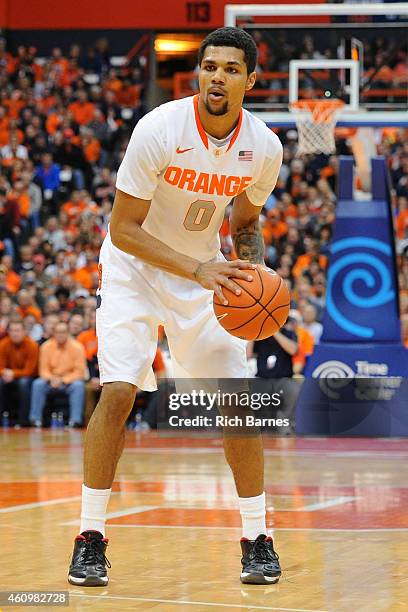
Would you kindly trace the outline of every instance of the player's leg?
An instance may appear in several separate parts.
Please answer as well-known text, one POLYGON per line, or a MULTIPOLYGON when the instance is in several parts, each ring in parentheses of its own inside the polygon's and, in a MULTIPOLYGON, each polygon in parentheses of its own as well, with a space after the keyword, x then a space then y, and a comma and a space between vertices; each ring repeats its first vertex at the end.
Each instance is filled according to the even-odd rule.
POLYGON ((108 583, 107 568, 109 564, 105 556, 107 541, 105 537, 105 524, 107 508, 117 464, 123 450, 126 420, 132 409, 137 387, 151 390, 155 388, 155 381, 151 366, 156 352, 158 319, 155 315, 155 297, 141 274, 140 267, 123 257, 118 249, 105 249, 101 250, 102 272, 102 285, 98 294, 97 320, 98 356, 101 380, 103 387, 100 399, 88 425, 85 441, 84 460, 84 482, 82 492, 81 521, 80 535, 76 538, 73 556, 68 578, 71 583, 83 586, 102 586, 108 583))
POLYGON ((278 558, 274 550, 272 538, 267 536, 266 521, 266 502, 264 488, 264 458, 261 434, 253 430, 242 437, 234 433, 227 427, 224 431, 224 447, 225 455, 233 473, 239 499, 239 505, 243 528, 241 541, 242 557, 242 566, 241 579, 242 583, 259 584, 268 584, 278 582, 281 572, 278 558))
POLYGON ((108 582, 106 566, 110 567, 105 555, 108 541, 105 537, 105 525, 107 508, 117 464, 123 451, 125 439, 125 423, 133 407, 137 386, 122 382, 104 383, 100 399, 89 422, 86 434, 84 448, 84 483, 82 487, 81 520, 80 534, 76 539, 68 580, 73 584, 85 586, 105 586, 108 582))
MULTIPOLYGON (((85 437, 84 452, 84 483, 88 488, 97 489, 107 489, 111 487, 114 477, 117 464, 123 450, 125 435, 125 427, 126 421, 132 409, 136 393, 137 387, 128 383, 120 382, 104 383, 99 401, 90 419, 85 437)), ((94 528, 101 527, 100 531, 104 532, 104 525, 84 524, 85 528, 94 528)))
MULTIPOLYGON (((239 504, 243 528, 241 546, 243 554, 241 580, 248 583, 261 584, 270 584, 278 581, 281 572, 277 555, 274 550, 272 538, 267 537, 266 522, 266 508, 264 486, 264 464, 262 438, 259 431, 253 429, 241 436, 237 433, 225 432, 224 439, 225 455, 233 474, 239 498, 239 504)), ((247 374, 246 343, 230 335, 219 325, 213 312, 211 300, 204 294, 202 304, 196 304, 196 312, 190 314, 187 326, 182 316, 183 308, 178 308, 179 316, 175 316, 165 324, 170 350, 175 362, 193 379, 245 379, 247 374)), ((241 383, 237 380, 237 389, 242 389, 241 383)), ((177 304, 180 300, 178 295, 177 304)))

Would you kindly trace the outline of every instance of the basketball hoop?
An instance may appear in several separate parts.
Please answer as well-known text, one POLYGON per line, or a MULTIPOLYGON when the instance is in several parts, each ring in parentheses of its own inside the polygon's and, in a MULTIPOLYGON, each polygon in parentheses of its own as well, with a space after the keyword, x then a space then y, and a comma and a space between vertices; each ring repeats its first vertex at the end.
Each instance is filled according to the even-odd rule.
POLYGON ((298 132, 298 154, 311 154, 322 153, 329 154, 335 151, 334 130, 339 112, 346 105, 343 101, 337 99, 333 100, 299 100, 290 104, 290 110, 295 116, 298 132))

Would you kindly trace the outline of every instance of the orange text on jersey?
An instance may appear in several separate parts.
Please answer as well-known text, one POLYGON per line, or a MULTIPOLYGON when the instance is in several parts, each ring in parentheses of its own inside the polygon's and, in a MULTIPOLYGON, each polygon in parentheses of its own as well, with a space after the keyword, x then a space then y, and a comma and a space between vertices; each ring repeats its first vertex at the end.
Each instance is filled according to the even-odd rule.
POLYGON ((205 173, 201 172, 199 173, 192 169, 183 169, 176 166, 169 166, 164 174, 164 178, 170 185, 196 193, 200 192, 207 195, 234 196, 245 190, 253 178, 248 176, 240 177, 205 173))

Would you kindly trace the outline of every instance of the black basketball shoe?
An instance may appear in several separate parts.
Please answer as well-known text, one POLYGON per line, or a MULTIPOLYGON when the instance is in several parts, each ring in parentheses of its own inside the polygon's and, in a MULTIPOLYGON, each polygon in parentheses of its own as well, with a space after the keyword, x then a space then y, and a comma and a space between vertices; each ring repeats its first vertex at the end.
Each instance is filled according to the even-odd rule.
POLYGON ((99 531, 85 531, 76 537, 72 559, 69 571, 68 580, 71 584, 85 586, 106 586, 108 583, 108 579, 106 567, 110 568, 111 566, 105 555, 108 541, 99 531))
POLYGON ((281 570, 279 562, 279 558, 273 547, 273 539, 261 533, 254 541, 243 538, 241 540, 242 557, 241 561, 242 565, 241 582, 247 584, 272 584, 278 582, 281 574, 281 570))

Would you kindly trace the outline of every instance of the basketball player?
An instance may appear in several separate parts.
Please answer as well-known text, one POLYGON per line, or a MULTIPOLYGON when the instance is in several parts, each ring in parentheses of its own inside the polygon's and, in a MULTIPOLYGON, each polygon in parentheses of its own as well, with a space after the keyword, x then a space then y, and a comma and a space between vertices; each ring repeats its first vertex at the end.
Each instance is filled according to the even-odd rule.
MULTIPOLYGON (((277 137, 263 123, 242 108, 243 97, 255 84, 256 47, 252 38, 240 28, 222 28, 209 34, 199 49, 199 95, 164 104, 146 115, 135 127, 117 177, 117 189, 109 231, 100 252, 101 280, 97 298, 97 327, 102 395, 88 426, 85 443, 80 536, 76 538, 68 582, 85 587, 108 584, 105 529, 106 511, 117 464, 123 450, 126 420, 133 406, 137 387, 148 391, 156 389, 151 365, 156 351, 158 324, 164 324, 175 371, 180 377, 207 378, 246 378, 245 342, 228 334, 217 322, 212 306, 212 291, 226 304, 223 286, 239 294, 240 290, 234 279, 250 278, 256 263, 264 263, 264 243, 258 222, 259 213, 275 185, 282 161, 282 147, 277 137), (233 199, 231 233, 238 260, 227 263, 220 254, 219 232, 226 206, 233 199)), ((224 436, 225 453, 236 483, 243 526, 241 579, 243 583, 266 584, 277 582, 281 573, 272 538, 266 536, 262 441, 260 436, 244 437, 224 436)))

